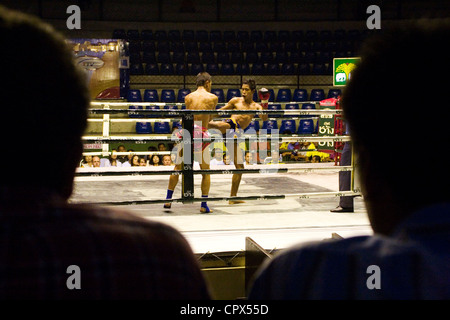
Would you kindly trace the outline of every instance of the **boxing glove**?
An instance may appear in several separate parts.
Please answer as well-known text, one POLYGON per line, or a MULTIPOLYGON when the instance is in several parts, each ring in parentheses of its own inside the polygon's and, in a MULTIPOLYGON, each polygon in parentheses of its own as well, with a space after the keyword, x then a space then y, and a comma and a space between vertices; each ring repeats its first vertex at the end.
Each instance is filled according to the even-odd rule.
POLYGON ((261 88, 258 92, 258 96, 261 101, 261 106, 265 109, 269 108, 268 107, 268 102, 270 97, 270 93, 268 89, 264 88, 261 88))

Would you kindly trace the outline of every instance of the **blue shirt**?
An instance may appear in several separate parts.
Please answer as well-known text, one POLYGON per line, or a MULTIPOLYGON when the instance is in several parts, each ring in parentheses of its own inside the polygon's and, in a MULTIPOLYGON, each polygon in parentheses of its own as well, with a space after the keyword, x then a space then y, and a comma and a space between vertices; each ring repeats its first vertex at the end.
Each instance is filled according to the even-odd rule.
POLYGON ((417 212, 405 220, 390 237, 378 235, 354 237, 346 239, 299 245, 282 251, 260 269, 249 295, 249 299, 274 299, 278 300, 301 299, 450 299, 450 202, 431 206, 417 212), (377 284, 379 288, 373 286, 377 284))

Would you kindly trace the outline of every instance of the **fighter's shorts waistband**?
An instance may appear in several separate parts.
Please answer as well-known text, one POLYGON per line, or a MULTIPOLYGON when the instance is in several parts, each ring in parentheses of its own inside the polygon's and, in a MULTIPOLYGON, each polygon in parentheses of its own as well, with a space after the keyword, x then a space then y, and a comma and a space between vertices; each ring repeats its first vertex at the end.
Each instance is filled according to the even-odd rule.
POLYGON ((234 130, 238 129, 242 129, 241 128, 239 124, 235 119, 231 118, 230 118, 223 119, 223 122, 226 122, 230 124, 230 129, 234 129, 234 130))

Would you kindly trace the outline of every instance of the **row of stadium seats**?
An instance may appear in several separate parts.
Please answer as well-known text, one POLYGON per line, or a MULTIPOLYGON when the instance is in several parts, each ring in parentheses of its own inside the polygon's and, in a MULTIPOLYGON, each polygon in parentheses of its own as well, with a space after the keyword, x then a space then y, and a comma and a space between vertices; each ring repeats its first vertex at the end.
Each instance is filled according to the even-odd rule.
POLYGON ((242 30, 239 31, 229 30, 222 31, 216 30, 209 31, 205 30, 155 30, 155 31, 147 29, 140 31, 136 29, 124 30, 126 29, 117 29, 113 31, 113 38, 117 39, 138 40, 169 41, 186 41, 207 42, 228 41, 251 42, 257 42, 262 41, 266 42, 305 41, 316 41, 320 40, 324 41, 333 40, 360 40, 368 31, 360 31, 355 29, 347 31, 342 29, 333 31, 331 30, 297 30, 293 31, 285 30, 268 30, 264 31, 260 30, 254 30, 250 31, 242 30))
MULTIPOLYGON (((278 89, 276 95, 274 89, 269 89, 270 95, 269 102, 295 102, 316 101, 320 101, 327 98, 337 97, 341 95, 341 89, 329 89, 327 95, 325 95, 325 89, 312 89, 309 95, 307 90, 299 88, 293 90, 287 88, 278 89)), ((153 102, 176 103, 184 103, 184 97, 192 91, 186 88, 184 89, 179 89, 177 94, 174 89, 162 89, 160 96, 157 89, 145 89, 143 95, 140 89, 129 89, 127 96, 127 102, 153 102)), ((232 88, 227 90, 226 95, 224 90, 220 88, 212 88, 211 93, 218 95, 218 103, 224 103, 237 96, 241 96, 240 90, 232 88)), ((259 100, 255 91, 253 98, 254 102, 259 100)))
MULTIPOLYGON (((312 118, 302 119, 298 120, 298 126, 294 119, 280 120, 280 126, 278 126, 278 121, 271 119, 263 122, 262 127, 259 120, 253 120, 245 130, 248 133, 250 129, 258 132, 262 129, 267 130, 267 134, 271 134, 273 129, 279 130, 279 134, 298 134, 302 135, 311 134, 317 134, 318 130, 318 123, 317 119, 312 118)), ((173 121, 171 126, 170 122, 154 122, 153 127, 150 122, 136 122, 136 133, 141 134, 170 134, 175 129, 180 127, 179 121, 173 121)))
POLYGON ((336 57, 345 57, 351 55, 352 51, 338 51, 334 52, 330 51, 313 52, 299 51, 287 52, 283 51, 269 52, 245 52, 239 51, 230 53, 226 51, 216 52, 205 52, 201 53, 192 51, 186 52, 182 51, 178 52, 166 52, 146 51, 142 53, 130 53, 130 59, 131 63, 140 63, 157 64, 166 63, 183 63, 190 64, 194 63, 211 64, 239 64, 246 63, 250 64, 259 63, 325 63, 336 57))
POLYGON ((194 63, 189 65, 184 63, 164 63, 160 64, 156 63, 145 63, 135 62, 130 64, 130 75, 196 75, 201 72, 205 71, 213 75, 332 75, 332 63, 303 63, 299 64, 289 63, 270 63, 266 64, 262 63, 255 63, 251 64, 245 63, 234 65, 230 63, 219 64, 215 63, 209 63, 205 65, 201 63, 194 63))

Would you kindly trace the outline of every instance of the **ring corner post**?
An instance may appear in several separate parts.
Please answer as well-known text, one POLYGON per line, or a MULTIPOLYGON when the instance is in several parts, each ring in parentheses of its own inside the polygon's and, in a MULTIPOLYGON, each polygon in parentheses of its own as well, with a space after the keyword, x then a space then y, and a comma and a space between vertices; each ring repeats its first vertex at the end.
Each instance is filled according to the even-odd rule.
POLYGON ((194 181, 193 164, 194 144, 193 140, 194 136, 194 117, 192 113, 185 112, 182 116, 182 121, 183 129, 189 132, 189 137, 188 141, 183 140, 184 146, 184 150, 189 152, 183 152, 182 183, 182 196, 183 202, 193 202, 194 196, 194 181))

